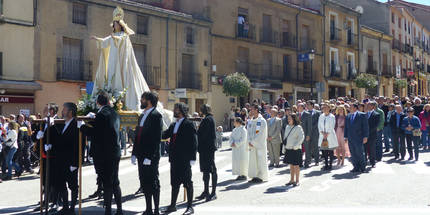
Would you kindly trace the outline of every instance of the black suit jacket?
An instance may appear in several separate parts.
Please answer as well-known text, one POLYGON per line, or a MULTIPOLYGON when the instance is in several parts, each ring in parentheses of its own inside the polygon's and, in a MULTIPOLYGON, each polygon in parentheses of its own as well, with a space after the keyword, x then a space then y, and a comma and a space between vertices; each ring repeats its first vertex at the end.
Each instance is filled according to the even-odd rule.
POLYGON ((380 116, 380 114, 375 111, 373 111, 369 118, 368 115, 368 113, 365 113, 366 118, 368 118, 369 132, 369 139, 374 138, 376 138, 377 132, 377 128, 379 124, 380 116))
POLYGON ((196 161, 197 143, 197 137, 196 130, 193 123, 189 119, 185 118, 180 125, 177 132, 176 137, 176 141, 172 142, 173 133, 176 122, 171 124, 167 130, 163 132, 163 139, 171 138, 169 146, 169 161, 176 163, 186 163, 192 160, 196 161))
POLYGON ((162 131, 162 115, 154 108, 148 115, 142 127, 139 126, 142 119, 144 115, 142 114, 139 118, 139 123, 136 128, 136 132, 135 137, 138 142, 137 138, 140 137, 139 142, 134 143, 133 148, 132 155, 134 155, 141 160, 146 158, 152 161, 158 161, 160 158, 160 147, 162 131))
POLYGON ((217 150, 215 143, 216 141, 216 132, 215 123, 214 119, 212 115, 207 115, 201 122, 198 129, 197 133, 198 137, 198 152, 203 154, 215 151, 217 150))
POLYGON ((310 133, 307 134, 307 136, 310 136, 312 138, 316 137, 317 140, 319 135, 318 123, 321 112, 314 109, 313 112, 313 116, 312 114, 309 110, 308 112, 309 114, 311 119, 310 122, 311 123, 310 128, 310 133))
MULTIPOLYGON (((73 119, 68 126, 63 134, 63 130, 66 124, 57 124, 51 127, 50 133, 52 146, 52 152, 57 156, 56 162, 62 166, 67 167, 71 166, 78 167, 79 157, 79 131, 77 127, 77 123, 76 119, 73 119)), ((82 151, 84 148, 84 142, 82 142, 82 151)))
POLYGON ((403 119, 407 116, 403 113, 404 112, 400 113, 400 119, 399 126, 397 126, 397 122, 396 113, 398 113, 394 111, 391 115, 390 121, 390 125, 392 130, 392 132, 396 132, 401 134, 404 133, 404 132, 401 127, 403 119))
POLYGON ((119 159, 121 156, 121 150, 120 146, 119 135, 120 121, 119 116, 113 108, 108 106, 104 106, 96 115, 95 121, 90 123, 91 127, 86 125, 82 125, 81 129, 85 135, 91 136, 92 139, 90 151, 94 159, 98 161, 109 161, 115 159, 119 159))

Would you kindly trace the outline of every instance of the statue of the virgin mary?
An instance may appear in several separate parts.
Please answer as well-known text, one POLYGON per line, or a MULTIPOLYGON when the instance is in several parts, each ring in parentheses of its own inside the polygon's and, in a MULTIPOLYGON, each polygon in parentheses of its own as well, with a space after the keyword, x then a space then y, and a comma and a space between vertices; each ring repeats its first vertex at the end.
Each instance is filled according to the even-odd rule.
MULTIPOLYGON (((96 40, 97 46, 101 51, 93 91, 93 97, 101 89, 111 89, 120 92, 126 90, 124 97, 124 104, 127 110, 139 111, 140 103, 140 98, 143 92, 150 90, 144 78, 137 62, 129 36, 134 34, 134 31, 127 26, 123 19, 124 17, 124 11, 118 6, 113 13, 113 21, 111 25, 113 29, 113 33, 105 38, 100 38, 93 36, 90 38, 96 40)), ((156 108, 162 110, 163 115, 170 115, 167 111, 163 110, 162 104, 158 104, 156 108)))

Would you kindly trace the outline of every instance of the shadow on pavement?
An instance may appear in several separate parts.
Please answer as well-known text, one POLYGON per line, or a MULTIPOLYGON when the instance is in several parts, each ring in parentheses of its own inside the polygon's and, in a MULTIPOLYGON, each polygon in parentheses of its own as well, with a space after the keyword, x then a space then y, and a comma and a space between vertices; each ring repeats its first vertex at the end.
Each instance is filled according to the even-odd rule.
POLYGON ((227 186, 233 184, 237 184, 242 182, 244 181, 239 181, 234 179, 230 179, 230 180, 223 181, 218 183, 217 185, 218 187, 222 187, 227 186))
POLYGON ((267 189, 267 190, 263 193, 268 194, 283 193, 295 188, 296 187, 290 186, 275 186, 277 187, 272 187, 267 189))
POLYGON ((355 179, 359 178, 359 173, 354 173, 346 172, 348 173, 339 174, 335 174, 331 177, 333 177, 333 179, 338 180, 351 179, 355 179))
POLYGON ((316 170, 318 171, 314 171, 304 174, 304 177, 308 177, 321 176, 325 174, 327 174, 331 172, 329 171, 322 171, 316 170))
POLYGON ((255 185, 259 185, 255 183, 251 183, 247 182, 245 183, 239 184, 235 184, 227 186, 224 190, 219 190, 222 192, 233 190, 242 190, 247 189, 255 185))

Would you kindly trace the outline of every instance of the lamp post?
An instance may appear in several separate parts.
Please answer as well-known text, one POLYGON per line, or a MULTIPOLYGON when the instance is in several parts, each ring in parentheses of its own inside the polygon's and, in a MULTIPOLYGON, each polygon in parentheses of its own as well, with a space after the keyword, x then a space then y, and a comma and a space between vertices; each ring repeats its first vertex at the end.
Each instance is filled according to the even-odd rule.
POLYGON ((311 49, 309 55, 309 59, 311 62, 310 68, 311 72, 310 70, 311 74, 310 76, 311 78, 311 92, 310 95, 312 100, 313 96, 313 84, 314 86, 313 81, 313 61, 315 57, 315 50, 313 49, 311 49))
POLYGON ((416 63, 417 77, 418 85, 418 89, 417 96, 421 94, 420 77, 420 59, 418 58, 417 57, 415 61, 416 63))

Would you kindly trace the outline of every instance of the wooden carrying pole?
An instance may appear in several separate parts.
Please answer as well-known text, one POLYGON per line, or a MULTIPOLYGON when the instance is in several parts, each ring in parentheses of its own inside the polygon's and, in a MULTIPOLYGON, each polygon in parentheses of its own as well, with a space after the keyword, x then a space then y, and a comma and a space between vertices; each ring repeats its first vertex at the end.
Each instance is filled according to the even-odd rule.
POLYGON ((79 167, 78 166, 79 172, 79 184, 78 182, 79 190, 79 207, 78 214, 81 215, 82 205, 82 133, 79 128, 79 159, 78 163, 79 167))
MULTIPOLYGON (((40 214, 44 213, 43 212, 43 182, 44 178, 43 169, 43 159, 42 155, 43 151, 43 141, 42 137, 39 141, 39 161, 40 169, 39 167, 40 181, 40 214)), ((43 124, 41 122, 40 126, 40 130, 44 129, 43 128, 43 124)), ((46 200, 46 195, 45 198, 46 200)))

